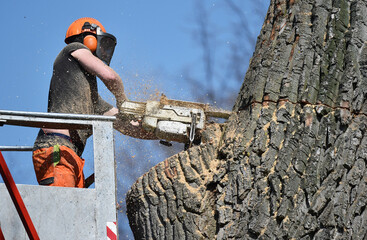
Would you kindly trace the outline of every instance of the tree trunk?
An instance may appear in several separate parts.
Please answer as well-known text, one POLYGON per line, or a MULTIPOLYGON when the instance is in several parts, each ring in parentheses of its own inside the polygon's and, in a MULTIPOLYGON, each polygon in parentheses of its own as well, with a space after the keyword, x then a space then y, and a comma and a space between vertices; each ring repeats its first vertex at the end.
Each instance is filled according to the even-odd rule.
POLYGON ((167 159, 153 168, 133 185, 127 196, 128 217, 136 239, 291 239, 362 239, 367 237, 367 214, 365 210, 367 201, 367 177, 366 171, 367 152, 366 119, 367 65, 367 1, 343 0, 272 0, 262 29, 257 41, 256 49, 234 108, 234 113, 223 129, 218 126, 211 126, 204 135, 205 143, 167 159))

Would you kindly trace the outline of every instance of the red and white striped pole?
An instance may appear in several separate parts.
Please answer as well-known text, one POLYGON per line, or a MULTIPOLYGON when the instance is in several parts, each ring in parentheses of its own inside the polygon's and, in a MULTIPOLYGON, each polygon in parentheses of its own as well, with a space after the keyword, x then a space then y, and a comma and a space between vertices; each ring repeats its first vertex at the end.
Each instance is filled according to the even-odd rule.
POLYGON ((117 229, 116 222, 107 222, 107 240, 117 240, 117 229))

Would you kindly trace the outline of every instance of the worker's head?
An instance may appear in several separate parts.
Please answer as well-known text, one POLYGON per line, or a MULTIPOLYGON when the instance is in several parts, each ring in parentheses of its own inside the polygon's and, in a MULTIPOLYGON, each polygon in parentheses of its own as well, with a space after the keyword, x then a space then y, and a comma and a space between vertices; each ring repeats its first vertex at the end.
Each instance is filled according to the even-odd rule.
POLYGON ((80 42, 89 48, 96 56, 109 65, 113 54, 116 43, 116 38, 112 34, 108 34, 102 24, 98 20, 88 17, 84 17, 86 18, 81 18, 73 22, 69 27, 66 33, 65 43, 80 42))

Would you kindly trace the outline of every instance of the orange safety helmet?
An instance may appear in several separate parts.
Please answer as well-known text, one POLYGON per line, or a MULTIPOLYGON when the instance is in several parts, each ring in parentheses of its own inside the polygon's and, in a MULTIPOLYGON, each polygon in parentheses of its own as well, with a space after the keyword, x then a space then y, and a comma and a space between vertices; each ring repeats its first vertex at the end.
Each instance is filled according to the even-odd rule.
MULTIPOLYGON (((97 20, 93 18, 87 17, 85 17, 83 18, 78 19, 71 24, 66 32, 65 43, 69 44, 68 43, 72 42, 73 38, 74 38, 79 35, 86 32, 90 32, 96 34, 96 30, 91 28, 92 24, 94 24, 98 26, 103 32, 107 32, 106 31, 102 24, 97 20)), ((91 34, 87 34, 83 39, 83 44, 89 48, 94 53, 97 47, 97 41, 96 37, 91 34)))
POLYGON ((97 20, 93 18, 86 17, 75 20, 69 27, 66 33, 65 39, 65 43, 69 44, 70 43, 75 41, 83 43, 87 47, 98 57, 108 65, 110 63, 114 50, 116 43, 116 38, 111 34, 107 33, 105 29, 101 23, 97 20))

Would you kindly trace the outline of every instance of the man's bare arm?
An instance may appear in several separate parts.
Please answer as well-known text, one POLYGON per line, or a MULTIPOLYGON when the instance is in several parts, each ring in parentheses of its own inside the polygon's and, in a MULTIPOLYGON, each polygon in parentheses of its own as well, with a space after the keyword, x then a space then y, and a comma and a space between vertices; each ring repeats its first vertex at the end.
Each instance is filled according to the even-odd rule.
POLYGON ((85 49, 79 49, 71 53, 74 58, 78 60, 85 70, 91 74, 98 76, 109 90, 111 91, 116 98, 116 101, 119 103, 127 100, 127 98, 124 91, 124 87, 121 79, 119 75, 111 68, 104 63, 98 58, 92 54, 89 50, 85 49))
MULTIPOLYGON (((86 71, 90 73, 99 77, 110 91, 115 95, 116 99, 118 105, 127 100, 124 90, 123 84, 121 79, 117 73, 111 68, 105 64, 98 58, 93 55, 89 50, 85 49, 79 49, 70 54, 75 58, 76 58, 86 71)), ((123 119, 118 117, 114 124, 114 128, 126 135, 136 138, 145 139, 157 139, 153 133, 145 131, 139 123, 134 121, 123 120, 123 119)), ((114 116, 118 115, 118 109, 114 107, 103 115, 114 116)))

